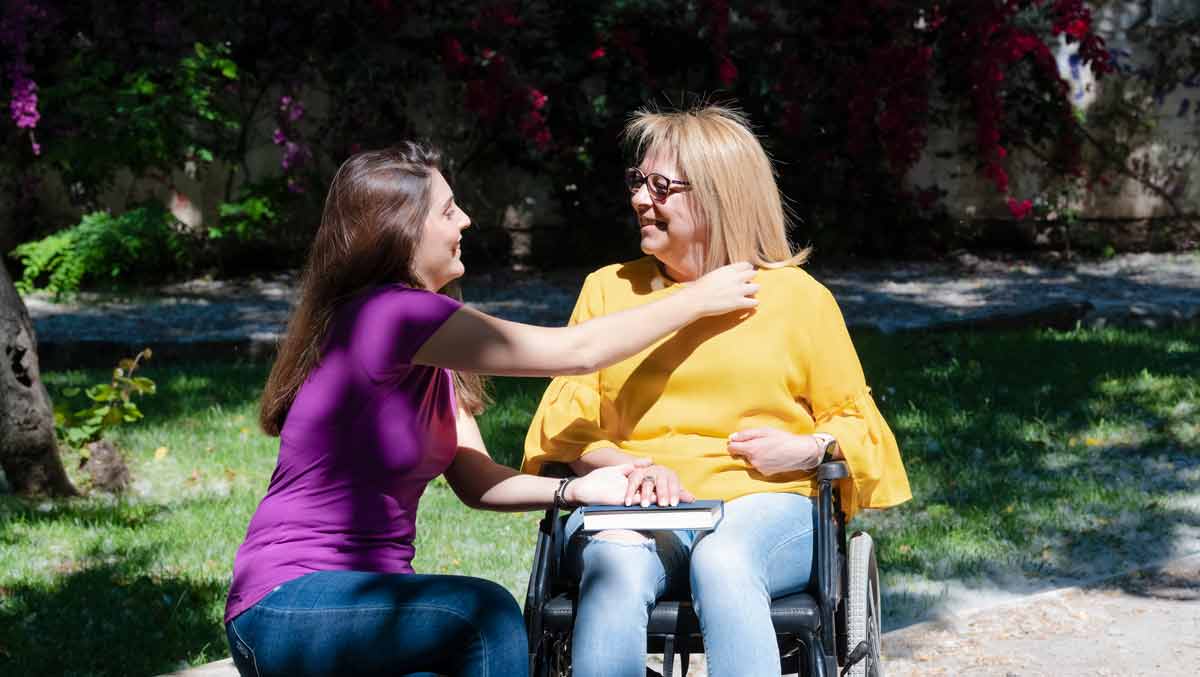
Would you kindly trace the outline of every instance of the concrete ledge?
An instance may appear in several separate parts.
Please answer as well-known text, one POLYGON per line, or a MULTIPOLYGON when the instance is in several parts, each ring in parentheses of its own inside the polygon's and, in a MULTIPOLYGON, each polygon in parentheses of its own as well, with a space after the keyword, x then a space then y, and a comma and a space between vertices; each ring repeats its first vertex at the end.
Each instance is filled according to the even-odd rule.
POLYGON ((159 677, 239 677, 239 674, 230 657, 222 660, 184 670, 168 673, 159 677))

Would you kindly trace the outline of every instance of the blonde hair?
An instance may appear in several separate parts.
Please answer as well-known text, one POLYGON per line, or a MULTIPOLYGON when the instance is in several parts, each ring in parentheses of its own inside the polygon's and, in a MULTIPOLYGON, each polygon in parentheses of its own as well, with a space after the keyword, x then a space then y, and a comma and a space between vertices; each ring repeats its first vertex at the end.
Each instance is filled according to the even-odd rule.
POLYGON ((809 258, 811 247, 795 251, 787 236, 790 220, 772 163, 743 113, 732 107, 710 104, 699 107, 665 112, 643 108, 632 115, 624 130, 624 139, 633 144, 639 162, 648 153, 666 153, 675 159, 677 166, 691 186, 690 198, 699 218, 708 225, 708 242, 704 273, 735 261, 749 261, 761 268, 776 268, 802 264, 809 258))

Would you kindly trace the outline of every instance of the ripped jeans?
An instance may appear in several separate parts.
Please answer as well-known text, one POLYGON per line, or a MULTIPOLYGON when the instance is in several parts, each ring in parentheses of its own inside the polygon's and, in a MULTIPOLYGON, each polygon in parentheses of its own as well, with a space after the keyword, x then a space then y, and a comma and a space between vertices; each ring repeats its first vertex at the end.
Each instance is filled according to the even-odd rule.
POLYGON ((750 677, 780 674, 780 658, 770 615, 770 599, 806 589, 813 571, 816 510, 809 497, 786 493, 760 493, 725 502, 723 519, 714 531, 609 532, 581 533, 582 519, 578 510, 568 518, 566 564, 582 579, 572 646, 574 676, 579 677, 644 677, 646 661, 646 629, 651 605, 666 594, 683 594, 689 587, 704 639, 708 673, 713 677, 750 677))

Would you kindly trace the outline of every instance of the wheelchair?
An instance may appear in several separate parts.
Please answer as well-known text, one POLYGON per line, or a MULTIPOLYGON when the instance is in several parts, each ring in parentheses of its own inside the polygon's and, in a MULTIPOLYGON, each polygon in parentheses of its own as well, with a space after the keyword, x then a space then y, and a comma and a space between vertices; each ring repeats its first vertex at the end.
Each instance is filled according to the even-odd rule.
MULTIPOLYGON (((849 476, 848 466, 840 460, 818 466, 818 522, 815 537, 816 561, 811 589, 772 600, 772 620, 780 649, 782 674, 797 673, 804 677, 881 677, 880 642, 880 592, 874 545, 869 535, 859 531, 847 537, 840 495, 833 482, 849 476)), ((566 515, 551 507, 541 520, 524 612, 530 647, 530 674, 536 677, 568 677, 571 673, 571 638, 579 583, 564 574, 560 558, 564 549, 566 515)), ((675 655, 679 654, 682 677, 686 677, 690 654, 704 652, 701 632, 690 599, 663 598, 651 609, 647 629, 647 654, 663 654, 663 677, 672 677, 675 655)), ((568 477, 571 469, 560 463, 547 463, 542 472, 543 476, 568 477)))

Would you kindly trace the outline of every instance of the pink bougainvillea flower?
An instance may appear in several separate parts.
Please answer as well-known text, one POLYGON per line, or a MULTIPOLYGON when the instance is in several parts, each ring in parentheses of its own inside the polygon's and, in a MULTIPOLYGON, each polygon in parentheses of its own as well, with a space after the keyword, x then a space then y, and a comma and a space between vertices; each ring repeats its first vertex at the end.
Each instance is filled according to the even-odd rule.
POLYGON ((536 88, 530 88, 528 93, 529 95, 529 101, 534 111, 541 110, 545 107, 548 97, 536 88))
POLYGON ((718 71, 719 77, 723 85, 727 87, 732 86, 738 77, 738 70, 729 57, 725 57, 720 64, 718 71))
POLYGON ((305 115, 305 109, 302 103, 298 101, 294 101, 287 111, 287 120, 290 122, 296 122, 305 115))
POLYGON ((1083 38, 1089 30, 1090 26, 1087 20, 1080 19, 1075 19, 1068 23, 1065 29, 1065 32, 1072 37, 1078 40, 1083 38))
POLYGON ((1015 220, 1023 220, 1031 214, 1033 208, 1032 201, 1028 199, 1018 201, 1010 196, 1007 200, 1008 209, 1015 220))
POLYGON ((443 39, 442 46, 442 55, 443 63, 447 70, 454 71, 458 70, 466 66, 469 61, 464 51, 461 43, 457 38, 449 36, 443 39))
POLYGON ((38 88, 34 81, 19 75, 15 80, 12 89, 10 107, 11 118, 17 127, 23 129, 32 129, 36 127, 40 119, 40 114, 38 110, 38 98, 37 94, 38 88))
POLYGON ((1035 50, 1040 43, 1037 37, 1024 33, 1018 33, 1012 40, 1013 49, 1015 58, 1018 58, 1026 53, 1035 50))
POLYGON ((1009 184, 1009 176, 1003 167, 996 163, 992 162, 987 164, 983 171, 984 176, 993 181, 999 193, 1007 193, 1009 184))

